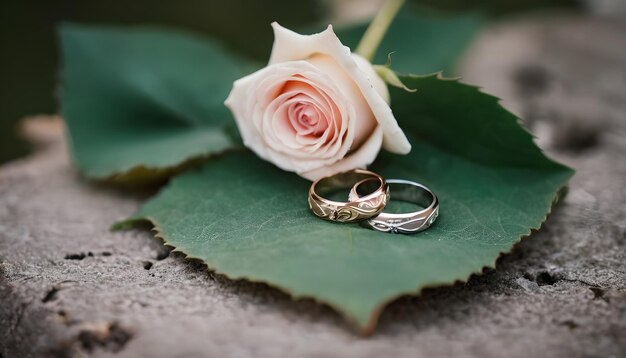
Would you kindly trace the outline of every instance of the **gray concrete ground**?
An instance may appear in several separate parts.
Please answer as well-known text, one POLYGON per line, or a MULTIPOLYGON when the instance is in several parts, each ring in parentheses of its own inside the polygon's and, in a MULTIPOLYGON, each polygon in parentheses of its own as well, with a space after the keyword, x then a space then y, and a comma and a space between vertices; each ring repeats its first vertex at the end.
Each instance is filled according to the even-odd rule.
POLYGON ((483 84, 487 91, 504 96, 506 105, 529 119, 526 124, 538 134, 540 142, 549 154, 578 170, 566 199, 554 211, 543 228, 499 260, 497 268, 453 286, 427 290, 422 296, 401 298, 385 310, 375 336, 366 339, 354 334, 333 310, 308 300, 294 301, 278 291, 261 284, 233 282, 209 272, 204 266, 168 252, 148 231, 109 232, 110 224, 131 214, 145 197, 83 182, 71 167, 64 142, 54 132, 54 124, 32 126, 30 132, 41 144, 40 152, 0 168, 0 357, 288 357, 626 357, 626 341, 626 25, 601 19, 547 18, 497 25, 486 31, 473 45, 461 68, 468 82, 483 84))

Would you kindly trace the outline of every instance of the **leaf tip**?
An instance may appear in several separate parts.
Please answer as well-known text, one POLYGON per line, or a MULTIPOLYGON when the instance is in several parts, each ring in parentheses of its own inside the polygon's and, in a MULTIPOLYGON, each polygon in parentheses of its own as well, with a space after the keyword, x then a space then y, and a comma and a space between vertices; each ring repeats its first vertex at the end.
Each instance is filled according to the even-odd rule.
POLYGON ((128 230, 132 229, 136 227, 142 222, 146 222, 148 221, 140 217, 130 217, 130 218, 116 222, 110 226, 110 230, 113 231, 119 231, 128 230))

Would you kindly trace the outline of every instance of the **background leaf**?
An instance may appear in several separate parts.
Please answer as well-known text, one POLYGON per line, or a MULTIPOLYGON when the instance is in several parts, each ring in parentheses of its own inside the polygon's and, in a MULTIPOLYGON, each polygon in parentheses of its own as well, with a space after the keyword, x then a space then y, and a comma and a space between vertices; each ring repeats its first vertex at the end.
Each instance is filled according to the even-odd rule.
POLYGON ((191 159, 224 151, 238 145, 234 122, 230 113, 223 103, 235 80, 250 71, 249 64, 227 52, 215 43, 187 34, 155 29, 91 27, 64 25, 60 31, 63 49, 62 88, 62 112, 68 127, 75 161, 84 174, 92 178, 104 178, 129 172, 148 177, 151 171, 174 168, 191 159))
MULTIPOLYGON (((421 13, 406 6, 394 20, 380 46, 372 63, 377 64, 385 64, 388 60, 388 54, 392 52, 391 59, 391 67, 398 72, 409 73, 432 73, 442 71, 450 74, 461 54, 480 27, 483 21, 482 17, 478 14, 448 15, 435 15, 431 12, 421 13)), ((367 27, 369 22, 347 28, 338 28, 337 33, 343 43, 351 48, 355 49, 367 27)))
POLYGON ((299 297, 311 297, 334 307, 365 333, 371 333, 383 306, 400 295, 419 292, 424 287, 453 283, 494 264, 500 253, 508 251, 523 236, 540 227, 550 209, 559 188, 565 185, 573 171, 546 158, 534 144, 530 135, 517 124, 516 118, 500 106, 495 98, 456 81, 427 77, 403 76, 403 81, 418 92, 392 91, 394 112, 413 144, 412 153, 406 156, 383 154, 372 168, 388 178, 403 178, 424 183, 436 192, 441 202, 440 216, 435 225, 425 232, 410 236, 379 233, 356 225, 334 224, 316 218, 309 212, 306 197, 310 183, 290 173, 286 173, 248 153, 234 153, 206 163, 203 167, 176 178, 128 221, 117 226, 124 227, 144 219, 152 222, 165 242, 192 257, 203 260, 209 267, 230 277, 266 282, 299 297))
MULTIPOLYGON (((215 153, 239 146, 236 128, 230 112, 223 104, 235 80, 253 71, 256 67, 252 63, 237 57, 215 43, 192 35, 152 28, 125 28, 64 25, 60 31, 63 55, 62 80, 62 111, 68 127, 73 156, 79 169, 89 178, 139 181, 164 176, 215 153)), ((393 58, 393 68, 404 72, 411 68, 426 72, 450 68, 479 25, 480 19, 476 16, 438 18, 422 17, 407 11, 402 14, 394 24, 380 49, 377 61, 384 64, 388 52, 397 51, 393 58)), ((365 29, 365 24, 339 31, 342 40, 354 47, 365 29)))

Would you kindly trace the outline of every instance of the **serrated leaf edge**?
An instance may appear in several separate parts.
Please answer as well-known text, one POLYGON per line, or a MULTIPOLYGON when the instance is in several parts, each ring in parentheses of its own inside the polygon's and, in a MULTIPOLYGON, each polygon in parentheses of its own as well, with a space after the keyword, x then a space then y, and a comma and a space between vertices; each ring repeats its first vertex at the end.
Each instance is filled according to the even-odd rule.
MULTIPOLYGON (((323 299, 307 294, 296 294, 287 288, 269 281, 252 277, 247 275, 234 276, 210 266, 204 259, 186 253, 184 248, 173 245, 168 241, 158 221, 150 216, 140 217, 132 217, 114 224, 110 229, 115 230, 121 230, 133 228, 137 223, 147 221, 153 225, 154 237, 162 240, 164 245, 174 247, 173 251, 183 253, 187 259, 202 261, 208 269, 231 280, 244 280, 254 283, 262 283, 288 294, 293 300, 308 299, 331 308, 347 321, 350 326, 360 334, 367 337, 373 335, 381 315, 385 308, 394 301, 407 296, 418 296, 425 290, 453 285, 458 282, 466 282, 473 276, 478 276, 483 274, 485 268, 496 268, 498 260, 504 255, 511 253, 519 243, 528 238, 541 228, 562 196, 562 194, 567 188, 566 184, 559 188, 553 197, 545 215, 537 227, 528 228, 528 233, 522 235, 505 251, 501 251, 490 265, 484 265, 463 277, 437 282, 419 287, 414 290, 406 291, 393 295, 382 301, 370 312, 369 319, 365 325, 360 325, 357 318, 334 304, 323 299)), ((569 180, 574 173, 572 170, 565 181, 569 180)))

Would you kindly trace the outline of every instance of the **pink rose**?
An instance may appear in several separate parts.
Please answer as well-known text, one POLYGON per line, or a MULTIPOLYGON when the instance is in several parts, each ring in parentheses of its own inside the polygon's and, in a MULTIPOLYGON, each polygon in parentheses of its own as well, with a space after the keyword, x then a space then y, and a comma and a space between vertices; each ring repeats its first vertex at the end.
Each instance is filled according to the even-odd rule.
POLYGON ((311 35, 300 35, 273 22, 275 40, 268 66, 234 82, 233 88, 225 103, 234 116, 245 145, 262 158, 271 162, 284 170, 292 171, 310 180, 357 168, 364 168, 375 160, 381 146, 390 152, 405 154, 410 151, 411 145, 397 123, 389 106, 389 94, 385 83, 375 72, 371 64, 342 44, 330 26, 323 32, 311 35))

